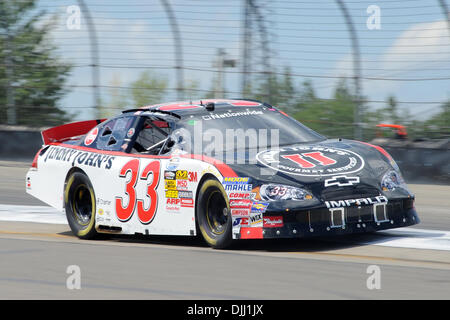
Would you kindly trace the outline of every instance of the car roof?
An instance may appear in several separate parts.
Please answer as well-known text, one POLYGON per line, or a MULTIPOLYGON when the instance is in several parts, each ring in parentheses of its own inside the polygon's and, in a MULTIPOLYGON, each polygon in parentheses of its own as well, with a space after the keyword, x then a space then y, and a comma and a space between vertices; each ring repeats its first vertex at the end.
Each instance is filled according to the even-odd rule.
POLYGON ((144 113, 147 111, 154 112, 158 112, 175 115, 179 118, 192 115, 197 115, 231 108, 235 108, 239 110, 254 107, 273 107, 268 104, 256 100, 244 99, 203 99, 205 100, 171 102, 160 104, 145 106, 140 108, 127 110, 123 111, 123 113, 131 112, 144 113), (207 109, 207 104, 214 104, 214 110, 207 109))

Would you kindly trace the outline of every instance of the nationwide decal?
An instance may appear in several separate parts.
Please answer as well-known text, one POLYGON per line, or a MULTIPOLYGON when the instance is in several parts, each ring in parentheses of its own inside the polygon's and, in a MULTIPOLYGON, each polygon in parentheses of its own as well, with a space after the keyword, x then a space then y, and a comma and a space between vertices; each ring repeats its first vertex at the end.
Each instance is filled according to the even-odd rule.
POLYGON ((367 198, 353 199, 343 200, 329 201, 325 201, 327 208, 337 208, 348 207, 352 206, 369 205, 383 203, 388 203, 388 201, 387 197, 383 196, 375 196, 377 197, 367 198))
POLYGON ((53 160, 66 162, 71 163, 72 166, 81 165, 106 169, 110 169, 115 158, 114 156, 100 154, 91 152, 87 152, 74 149, 55 146, 51 146, 45 154, 44 162, 47 162, 47 160, 53 160))
POLYGON ((211 113, 212 114, 202 116, 203 121, 204 120, 209 120, 220 119, 238 117, 245 116, 262 115, 264 111, 258 110, 248 110, 241 112, 227 112, 219 114, 215 114, 211 113))
POLYGON ((283 219, 283 217, 281 216, 267 216, 263 218, 263 227, 266 228, 280 228, 284 226, 283 219))
POLYGON ((274 170, 287 174, 311 177, 343 175, 358 172, 364 168, 365 163, 363 158, 358 154, 352 151, 338 148, 316 145, 305 145, 303 146, 285 147, 278 149, 263 151, 257 154, 256 158, 259 163, 274 170))
POLYGON ((358 177, 348 177, 344 175, 338 175, 340 176, 335 176, 329 179, 325 179, 324 187, 338 186, 340 187, 349 186, 360 183, 360 178, 358 177))
POLYGON ((175 180, 176 178, 176 172, 172 171, 164 171, 164 179, 169 180, 175 180))

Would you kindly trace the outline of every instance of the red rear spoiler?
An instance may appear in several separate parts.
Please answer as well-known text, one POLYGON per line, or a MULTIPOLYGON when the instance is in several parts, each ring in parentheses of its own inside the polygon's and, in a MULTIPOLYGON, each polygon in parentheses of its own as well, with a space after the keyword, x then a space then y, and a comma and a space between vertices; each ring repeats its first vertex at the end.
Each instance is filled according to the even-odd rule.
POLYGON ((67 139, 78 136, 83 135, 89 132, 89 131, 100 123, 107 119, 101 119, 99 120, 91 120, 85 121, 75 122, 54 127, 42 131, 42 138, 45 145, 56 142, 60 142, 67 139))

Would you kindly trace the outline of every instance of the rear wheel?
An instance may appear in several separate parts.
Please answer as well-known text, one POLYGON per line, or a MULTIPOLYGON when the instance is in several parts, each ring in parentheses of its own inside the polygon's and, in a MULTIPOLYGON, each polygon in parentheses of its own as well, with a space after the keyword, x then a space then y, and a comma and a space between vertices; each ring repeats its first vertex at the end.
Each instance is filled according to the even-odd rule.
POLYGON ((205 181, 200 188, 196 208, 198 224, 200 232, 207 244, 214 248, 226 248, 232 243, 232 221, 229 211, 229 207, 228 198, 222 185, 218 180, 211 178, 205 181))
POLYGON ((84 173, 78 172, 74 172, 69 178, 66 184, 64 195, 65 207, 66 214, 69 225, 73 233, 78 237, 82 239, 94 239, 98 234, 95 228, 96 199, 92 185, 88 177, 84 173))

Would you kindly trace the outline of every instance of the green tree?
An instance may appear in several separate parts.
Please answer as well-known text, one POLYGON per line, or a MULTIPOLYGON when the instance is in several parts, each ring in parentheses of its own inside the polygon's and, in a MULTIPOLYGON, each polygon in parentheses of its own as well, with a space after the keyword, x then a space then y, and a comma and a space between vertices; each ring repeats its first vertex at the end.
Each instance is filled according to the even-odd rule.
POLYGON ((122 84, 119 75, 114 74, 110 83, 110 88, 108 91, 108 97, 109 99, 106 105, 101 105, 98 111, 101 118, 109 118, 117 114, 118 111, 126 108, 129 104, 129 97, 123 92, 121 88, 122 84))
POLYGON ((300 98, 297 103, 296 108, 298 111, 292 116, 314 130, 320 133, 330 137, 353 138, 353 114, 355 106, 354 97, 350 92, 346 82, 343 78, 338 83, 335 89, 332 99, 321 99, 317 98, 313 88, 309 81, 304 82, 300 92, 300 98))
POLYGON ((142 72, 137 80, 131 83, 131 98, 135 107, 140 107, 148 105, 157 104, 162 102, 167 90, 168 82, 167 78, 149 71, 142 72))
POLYGON ((37 25, 38 20, 45 12, 37 12, 35 6, 36 0, 23 0, 19 1, 0 1, 0 123, 5 123, 36 126, 49 126, 59 124, 68 120, 69 116, 61 109, 59 104, 60 100, 67 91, 64 87, 71 69, 70 65, 61 62, 55 54, 55 48, 49 41, 47 36, 54 23, 54 19, 47 23, 37 25))
POLYGON ((431 138, 443 138, 441 137, 450 138, 450 99, 440 106, 441 110, 440 112, 433 116, 428 120, 424 122, 424 127, 428 132, 427 136, 431 138))

